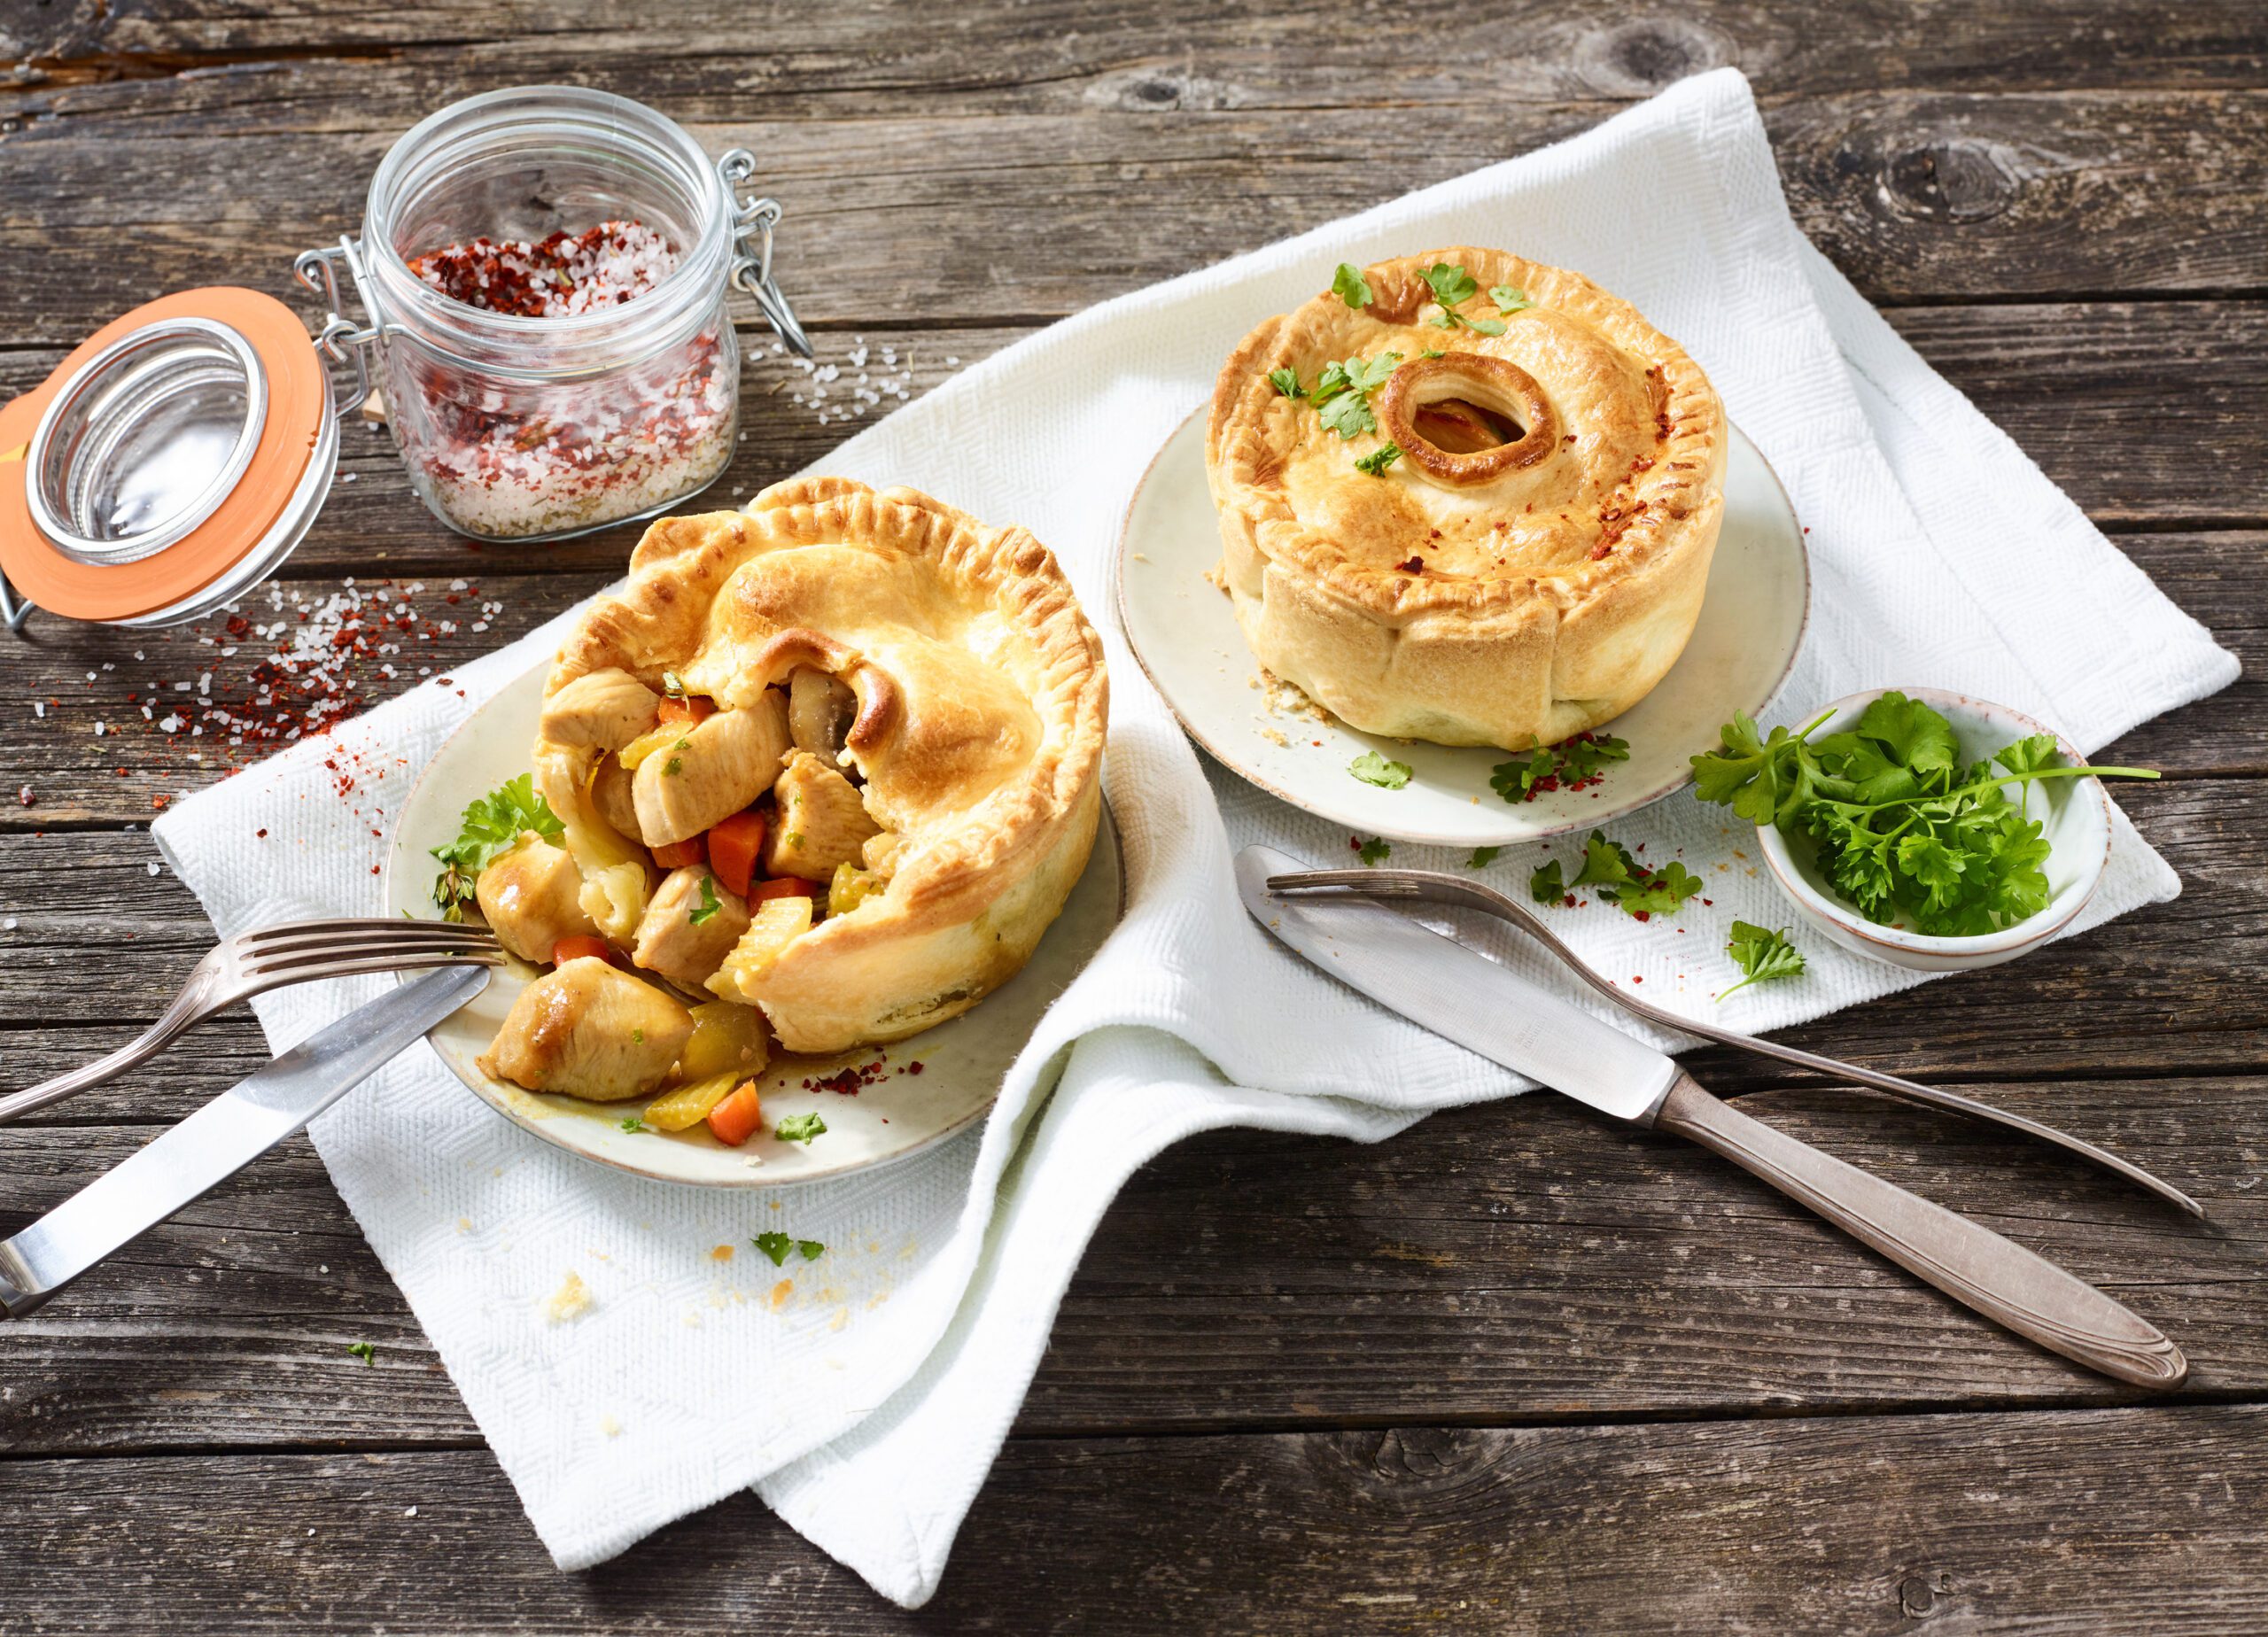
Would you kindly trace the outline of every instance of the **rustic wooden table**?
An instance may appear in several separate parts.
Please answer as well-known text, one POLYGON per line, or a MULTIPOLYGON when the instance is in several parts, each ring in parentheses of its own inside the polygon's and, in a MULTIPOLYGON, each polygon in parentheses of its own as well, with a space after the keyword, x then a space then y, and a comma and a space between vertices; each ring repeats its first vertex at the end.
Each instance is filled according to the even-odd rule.
MULTIPOLYGON (((369 173, 402 128, 459 95, 517 81, 582 81, 657 104, 717 150, 746 143, 787 207, 782 276, 841 378, 824 400, 751 329, 750 433, 720 498, 811 461, 848 432, 851 364, 914 393, 1036 327, 1108 296, 1580 129, 1696 68, 1734 62, 1755 81, 1800 225, 2173 596, 2244 656, 2254 676, 2113 748, 2170 775, 2118 797, 2186 881, 2183 897, 1994 973, 1943 981, 1798 1032, 1800 1043, 1982 1094, 2116 1145, 2208 1201, 2207 1225, 1994 1133, 1703 1053, 1705 1076, 1782 1126, 1978 1217, 2112 1290, 2175 1334, 2195 1364, 2182 1393, 2147 1402, 1985 1326, 1719 1162, 1543 1098, 1441 1115, 1376 1148, 1229 1133, 1171 1151, 1115 1205, 1062 1310, 1051 1354, 929 1609, 898 1612, 744 1498, 683 1523, 593 1573, 555 1572, 419 1331, 303 1143, 294 1143, 0 1339, 0 1630, 2219 1630, 2268 1628, 2268 1302, 2262 1299, 2268 1002, 2268 16, 2255 0, 2058 0, 1980 8, 1869 0, 1829 26, 1803 0, 1708 0, 1629 17, 1580 3, 1206 11, 1136 0, 810 8, 737 0, 627 8, 596 0, 257 9, 215 0, 8 0, 0 25, 0 392, 27 387, 90 328, 156 293, 207 282, 286 291, 291 254, 356 227, 369 173)), ((111 1047, 153 1013, 209 934, 144 833, 154 809, 252 756, 304 705, 256 702, 267 640, 219 625, 151 638, 35 621, 0 649, 0 785, 27 789, 0 830, 0 1016, 14 1086, 111 1047), (214 710, 256 725, 237 747, 214 710)), ((586 595, 621 565, 631 531, 551 547, 474 550, 423 512, 382 432, 350 430, 341 488, 289 571, 280 617, 329 633, 354 594, 405 619, 396 676, 359 656, 330 672, 366 701, 493 646, 586 595)), ((0 1228, 11 1231, 262 1059, 261 1040, 240 1014, 148 1072, 0 1133, 0 1228)))

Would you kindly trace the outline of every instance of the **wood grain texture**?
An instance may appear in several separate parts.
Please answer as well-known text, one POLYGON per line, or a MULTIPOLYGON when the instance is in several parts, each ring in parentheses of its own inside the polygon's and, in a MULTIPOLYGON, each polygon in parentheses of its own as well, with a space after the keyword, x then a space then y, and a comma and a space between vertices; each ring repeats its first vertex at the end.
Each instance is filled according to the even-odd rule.
POLYGON ((583 1575, 559 1574, 525 1533, 513 1494, 485 1451, 0 1462, 0 1534, 14 1567, 0 1631, 50 1633, 158 1626, 183 1636, 369 1626, 392 1631, 869 1633, 1153 1633, 1162 1631, 1567 1633, 1953 1631, 2256 1633, 2268 1619, 2256 1564, 2268 1536, 2268 1426, 2258 1406, 1510 1430, 1433 1430, 1012 1441, 964 1528, 936 1602, 915 1614, 890 1609, 743 1495, 655 1536, 629 1555, 583 1575))

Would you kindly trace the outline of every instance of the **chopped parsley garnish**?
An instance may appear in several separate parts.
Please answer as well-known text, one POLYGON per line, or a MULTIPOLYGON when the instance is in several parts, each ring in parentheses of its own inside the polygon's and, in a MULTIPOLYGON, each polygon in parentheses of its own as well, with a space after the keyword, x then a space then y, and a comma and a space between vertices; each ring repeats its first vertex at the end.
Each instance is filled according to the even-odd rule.
POLYGON ((564 827, 544 797, 534 790, 532 774, 524 773, 468 805, 461 818, 461 832, 455 842, 431 850, 444 866, 437 877, 432 896, 447 921, 462 921, 462 905, 474 900, 477 878, 488 865, 517 845, 522 831, 532 831, 548 841, 562 835, 564 827))
POLYGON ((1673 861, 1643 880, 1605 895, 1627 913, 1642 918, 1654 913, 1674 914, 1683 903, 1699 893, 1702 882, 1680 863, 1673 861))
POLYGON ((1491 288, 1489 293, 1500 314, 1509 315, 1534 307, 1535 304, 1525 291, 1512 286, 1501 284, 1491 288))
POLYGON ((1601 777, 1606 764, 1628 760, 1628 743, 1612 736, 1599 737, 1585 733, 1555 746, 1541 747, 1494 767, 1490 780, 1491 787, 1509 803, 1526 802, 1554 789, 1581 789, 1601 777))
POLYGON ((1476 870, 1487 867, 1499 857, 1503 850, 1501 846, 1475 847, 1465 864, 1467 868, 1476 870))
POLYGON ((1345 439, 1376 430, 1376 420, 1366 396, 1384 384, 1402 355, 1389 351, 1370 360, 1355 357, 1325 365, 1309 397, 1324 425, 1345 439))
POLYGON ((703 925, 720 912, 722 905, 714 889, 712 878, 704 873, 699 882, 701 899, 700 905, 688 909, 688 922, 695 926, 703 925))
POLYGON ((1746 975, 1717 996, 1719 1004, 1728 995, 1751 983, 1782 979, 1800 974, 1806 970, 1806 957, 1790 944, 1784 929, 1773 930, 1736 919, 1726 950, 1746 975))
POLYGON ((1373 293, 1367 283, 1361 269, 1353 264, 1341 262, 1336 268, 1331 291, 1349 308, 1359 309, 1367 306, 1373 300, 1373 293))
POLYGON ((1270 370, 1268 377, 1281 396, 1297 399, 1306 396, 1305 390, 1300 384, 1296 369, 1289 366, 1270 370))
POLYGON ((1505 327, 1499 320, 1466 318, 1456 312, 1456 306, 1476 295, 1479 287, 1471 275, 1463 267, 1438 262, 1422 274, 1441 311, 1432 322, 1436 327, 1446 329, 1465 328, 1484 335, 1503 335, 1505 327))
POLYGON ((1380 837, 1373 836, 1359 844, 1355 850, 1365 866, 1374 866, 1391 857, 1391 845, 1380 837))
POLYGON ((818 1136, 825 1134, 827 1129, 821 1115, 815 1112, 789 1116, 780 1121, 775 1129, 775 1137, 780 1140, 808 1144, 818 1136))
POLYGON ((1371 454, 1355 462, 1357 469, 1372 476, 1381 476, 1389 466, 1402 457, 1403 451, 1395 444, 1388 441, 1371 454))
POLYGON ((685 771, 685 758, 680 756, 672 756, 661 770, 664 777, 673 779, 685 771))
POLYGON ((620 1129, 626 1133, 639 1133, 649 1129, 641 1118, 633 1115, 624 1118, 619 1123, 620 1129))
POLYGON ((1598 896, 1639 919, 1656 914, 1672 914, 1701 890, 1701 881, 1674 860, 1657 872, 1641 864, 1630 851, 1594 830, 1586 842, 1582 865, 1572 882, 1564 881, 1561 863, 1550 859, 1530 877, 1531 897, 1539 904, 1560 903, 1572 896, 1572 889, 1588 886, 1596 888, 1598 896))
POLYGON ((1540 904, 1553 904, 1560 901, 1567 895, 1560 861, 1550 860, 1531 873, 1529 886, 1532 899, 1540 904))
POLYGON ((752 1243, 777 1266, 783 1265, 791 1250, 798 1253, 806 1261, 816 1260, 827 1249, 823 1243, 807 1239, 797 1239, 782 1232, 773 1230, 754 1236, 752 1243))
POLYGON ((1697 797, 1729 807, 1743 818, 1808 838, 1835 891, 1872 921, 1911 927, 1927 935, 1972 935, 1997 930, 2045 909, 2052 892, 2044 867, 2051 852, 2042 827, 2005 788, 2062 777, 2158 778, 2155 769, 2055 765, 2056 741, 2044 734, 2022 738, 1966 766, 1950 722, 1926 704, 1893 690, 1871 702, 1852 729, 1811 741, 1823 717, 1796 732, 1777 726, 1766 735, 1744 715, 1724 725, 1720 749, 1692 758, 1697 797))
POLYGON ((642 1028, 633 1028, 632 1036, 633 1043, 644 1044, 645 1036, 642 1028))
POLYGON ((687 697, 687 689, 681 679, 674 671, 664 670, 662 674, 664 691, 668 697, 680 699, 687 697))
POLYGON ((801 850, 804 844, 804 837, 801 832, 790 832, 784 838, 786 845, 801 850))
POLYGON ((347 1349, 350 1354, 358 1358, 367 1366, 374 1363, 375 1351, 374 1345, 365 1341, 360 1341, 350 1345, 347 1349))
POLYGON ((1383 788, 1398 789, 1407 786, 1414 770, 1408 764, 1386 758, 1379 752, 1371 749, 1350 762, 1348 772, 1357 780, 1383 788))

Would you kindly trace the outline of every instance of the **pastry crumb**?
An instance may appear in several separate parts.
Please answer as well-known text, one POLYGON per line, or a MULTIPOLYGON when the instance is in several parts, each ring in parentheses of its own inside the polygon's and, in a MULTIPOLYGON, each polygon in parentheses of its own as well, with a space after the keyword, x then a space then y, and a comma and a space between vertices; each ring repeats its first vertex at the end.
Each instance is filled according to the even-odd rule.
POLYGON ((1292 741, 1285 737, 1282 728, 1264 727, 1260 730, 1260 736, 1270 743, 1287 751, 1292 748, 1292 741))
POLYGON ((556 1325, 571 1322, 579 1317, 593 1305, 593 1299, 586 1286, 578 1273, 570 1270, 558 1289, 542 1302, 540 1310, 548 1323, 556 1325))
POLYGON ((733 1244, 726 1243, 715 1245, 710 1253, 712 1260, 722 1262, 731 1261, 735 1253, 736 1248, 733 1244))
POLYGON ((467 1233, 471 1230, 472 1225, 469 1217, 460 1216, 456 1222, 456 1230, 460 1233, 467 1233))
POLYGON ((769 1295, 770 1305, 775 1311, 783 1307, 793 1292, 794 1284, 791 1279, 782 1279, 773 1287, 769 1295))
POLYGON ((611 1414, 607 1414, 602 1417, 599 1424, 602 1434, 610 1439, 618 1436, 622 1429, 619 1421, 611 1414))

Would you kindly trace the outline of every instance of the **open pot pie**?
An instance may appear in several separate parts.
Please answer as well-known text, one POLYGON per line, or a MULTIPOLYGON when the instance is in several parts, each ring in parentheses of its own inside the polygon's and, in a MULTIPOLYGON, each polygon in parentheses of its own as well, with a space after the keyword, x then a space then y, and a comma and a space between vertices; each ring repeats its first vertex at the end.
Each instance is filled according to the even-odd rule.
POLYGON ((1697 618, 1720 521, 1728 430, 1720 402, 1698 365, 1628 305, 1578 275, 1488 249, 1451 248, 1340 270, 1333 290, 1254 329, 1221 369, 1210 410, 1207 461, 1224 546, 1221 576, 1247 641, 1261 663, 1356 728, 1394 737, 1517 749, 1556 742, 1612 718, 1643 697, 1677 660, 1697 618))
POLYGON ((924 494, 820 477, 773 486, 746 508, 656 522, 635 549, 626 586, 594 603, 564 643, 549 679, 533 759, 543 822, 479 871, 477 901, 508 947, 555 968, 524 989, 482 1067, 527 1088, 608 1100, 664 1092, 644 1120, 707 1117, 718 1087, 763 1067, 768 1030, 787 1051, 824 1054, 903 1038, 962 1012, 1021 968, 1082 873, 1097 830, 1107 689, 1100 644, 1052 555, 1022 528, 993 529, 924 494))

